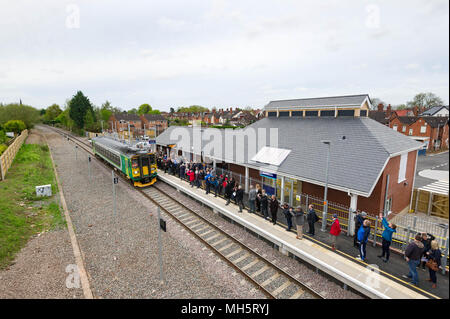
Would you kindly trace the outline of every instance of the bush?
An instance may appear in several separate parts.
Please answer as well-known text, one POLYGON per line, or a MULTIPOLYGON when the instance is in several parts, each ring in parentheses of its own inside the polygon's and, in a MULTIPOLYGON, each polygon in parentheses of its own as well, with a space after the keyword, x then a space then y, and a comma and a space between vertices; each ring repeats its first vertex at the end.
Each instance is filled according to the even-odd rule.
POLYGON ((20 120, 10 120, 4 124, 4 127, 7 132, 13 132, 17 134, 18 134, 27 128, 24 122, 20 120))
POLYGON ((0 155, 9 147, 4 144, 0 144, 0 155))

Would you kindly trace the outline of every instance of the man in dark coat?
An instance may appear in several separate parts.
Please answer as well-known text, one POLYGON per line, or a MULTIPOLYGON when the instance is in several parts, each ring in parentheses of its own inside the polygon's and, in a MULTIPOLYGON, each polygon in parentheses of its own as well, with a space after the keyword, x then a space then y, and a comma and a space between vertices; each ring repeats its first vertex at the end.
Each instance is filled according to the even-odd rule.
POLYGON ((244 206, 243 199, 244 192, 241 185, 239 185, 236 191, 236 195, 235 196, 236 202, 239 207, 239 212, 242 212, 244 206))
POLYGON ((275 225, 277 221, 277 216, 279 203, 275 195, 272 195, 271 200, 270 198, 269 206, 272 219, 272 223, 275 225))
POLYGON ((225 196, 227 200, 226 205, 229 205, 232 196, 234 185, 235 184, 230 181, 229 181, 226 186, 225 189, 225 196))
POLYGON ((262 214, 263 212, 264 219, 268 220, 268 198, 264 190, 263 189, 261 195, 258 195, 260 202, 260 206, 262 214))
POLYGON ((314 236, 315 232, 314 224, 317 220, 318 219, 312 204, 310 204, 308 209, 307 220, 309 227, 308 235, 309 234, 312 236, 314 236))

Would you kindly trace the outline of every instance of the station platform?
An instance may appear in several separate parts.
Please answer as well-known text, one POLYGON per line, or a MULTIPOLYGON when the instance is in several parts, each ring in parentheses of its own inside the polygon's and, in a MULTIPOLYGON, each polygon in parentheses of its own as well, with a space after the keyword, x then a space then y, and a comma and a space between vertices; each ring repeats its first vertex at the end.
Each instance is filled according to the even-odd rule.
MULTIPOLYGON (((212 194, 206 195, 203 189, 190 186, 188 182, 181 180, 177 177, 158 170, 159 179, 187 195, 203 203, 214 211, 218 212, 268 241, 276 245, 282 253, 286 254, 290 253, 300 259, 368 297, 376 299, 417 299, 440 298, 421 289, 414 289, 403 283, 397 278, 379 269, 376 264, 372 265, 359 261, 348 259, 348 253, 340 251, 333 251, 316 239, 305 236, 303 240, 296 239, 296 233, 286 231, 283 225, 274 225, 269 221, 256 214, 250 214, 245 210, 240 214, 237 205, 230 203, 227 207, 223 198, 216 197, 212 194)), ((419 269, 419 275, 424 281, 424 276, 419 269)), ((406 274, 408 265, 403 261, 406 274)), ((321 232, 317 226, 316 234, 321 232)), ((329 234, 323 231, 322 236, 329 234)), ((446 286, 448 291, 448 280, 446 286)), ((368 245, 367 250, 371 250, 368 245)), ((354 253, 358 253, 355 248, 354 253)))

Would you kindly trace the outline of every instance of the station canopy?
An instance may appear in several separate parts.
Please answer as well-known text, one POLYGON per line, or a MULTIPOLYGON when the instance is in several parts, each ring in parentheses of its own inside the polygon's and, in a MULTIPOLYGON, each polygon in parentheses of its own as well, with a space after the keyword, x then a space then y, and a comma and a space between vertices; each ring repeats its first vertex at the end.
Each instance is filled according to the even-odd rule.
POLYGON ((291 151, 287 149, 282 149, 273 147, 269 147, 265 146, 260 149, 257 153, 251 160, 252 161, 263 163, 271 165, 280 166, 283 161, 284 161, 291 151))

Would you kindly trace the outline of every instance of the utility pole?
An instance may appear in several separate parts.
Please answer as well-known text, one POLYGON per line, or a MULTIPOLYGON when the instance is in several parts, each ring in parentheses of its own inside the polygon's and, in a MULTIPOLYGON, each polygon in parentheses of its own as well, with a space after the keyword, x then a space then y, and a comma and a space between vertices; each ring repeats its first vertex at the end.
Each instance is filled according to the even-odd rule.
POLYGON ((324 196, 324 205, 322 221, 322 226, 321 230, 324 231, 326 230, 327 220, 328 203, 327 201, 328 181, 329 164, 330 158, 330 153, 331 141, 327 140, 326 140, 321 141, 321 142, 328 145, 327 157, 326 176, 326 180, 324 196))

